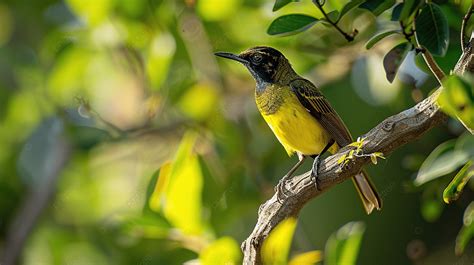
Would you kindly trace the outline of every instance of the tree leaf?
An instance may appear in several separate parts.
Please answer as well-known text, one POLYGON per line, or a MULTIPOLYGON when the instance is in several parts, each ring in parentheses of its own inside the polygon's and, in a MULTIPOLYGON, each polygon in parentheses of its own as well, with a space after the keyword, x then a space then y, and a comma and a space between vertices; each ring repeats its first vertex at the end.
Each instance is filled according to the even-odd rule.
POLYGON ((403 3, 403 7, 400 13, 400 15, 399 20, 402 21, 409 17, 411 14, 415 5, 416 0, 404 0, 403 3))
POLYGON ((438 177, 442 176, 451 172, 468 161, 469 157, 468 153, 462 150, 454 150, 455 140, 450 140, 441 144, 433 150, 430 154, 425 160, 419 170, 414 182, 417 186, 421 185, 438 177))
POLYGON ((468 81, 461 77, 455 75, 451 75, 443 80, 443 89, 437 101, 443 111, 451 116, 457 118, 472 134, 474 131, 474 85, 472 85, 472 80, 468 81))
POLYGON ((203 183, 203 177, 197 155, 192 151, 197 138, 196 134, 192 132, 187 132, 183 138, 177 152, 174 160, 172 164, 163 166, 160 172, 159 178, 156 183, 154 194, 150 197, 149 204, 151 209, 156 211, 161 210, 168 221, 175 227, 181 230, 184 234, 193 235, 201 234, 204 230, 204 226, 201 218, 202 204, 201 196, 203 183))
POLYGON ((448 22, 446 17, 439 6, 433 3, 427 3, 421 10, 420 14, 416 17, 415 22, 415 35, 419 44, 424 47, 434 55, 441 56, 445 55, 448 47, 449 41, 449 31, 448 22))
POLYGON ((392 30, 384 32, 375 35, 370 39, 367 42, 365 46, 366 46, 366 49, 370 49, 371 48, 377 43, 384 38, 393 34, 400 34, 400 31, 398 30, 392 30))
POLYGON ((288 255, 290 248, 293 236, 294 231, 297 223, 295 218, 288 218, 276 226, 264 242, 262 248, 262 259, 264 264, 269 265, 282 265, 287 264, 288 255))
POLYGON ((288 264, 289 265, 312 265, 318 263, 322 261, 322 252, 317 250, 313 251, 311 251, 303 253, 296 255, 292 258, 288 264))
POLYGON ((461 170, 460 170, 449 184, 445 189, 443 193, 443 198, 444 202, 448 204, 458 199, 463 190, 465 186, 472 176, 474 176, 474 172, 473 161, 471 160, 463 166, 461 170))
POLYGON ((272 11, 274 12, 280 9, 288 4, 292 2, 298 2, 298 0, 275 0, 275 1, 272 11))
POLYGON ((295 34, 303 31, 308 29, 320 20, 313 17, 307 15, 301 14, 288 14, 290 15, 285 15, 278 18, 273 21, 266 32, 270 35, 276 35, 285 36, 295 34))
POLYGON ((407 41, 396 46, 385 55, 383 60, 383 64, 386 75, 387 80, 391 83, 392 83, 400 66, 405 58, 410 49, 410 45, 407 41))
POLYGON ((350 222, 342 227, 335 233, 331 235, 326 244, 325 251, 325 264, 330 265, 337 265, 342 264, 349 265, 356 264, 357 257, 362 239, 365 229, 365 225, 361 222, 350 222))
POLYGON ((230 237, 223 237, 214 241, 205 248, 199 255, 200 264, 205 265, 223 264, 230 265, 235 265, 241 263, 241 254, 240 247, 234 239, 230 237))
POLYGON ((390 8, 394 5, 396 1, 394 0, 388 0, 384 1, 376 0, 370 0, 366 1, 358 7, 371 11, 375 16, 378 16, 386 10, 390 8))
POLYGON ((393 8, 391 17, 391 21, 399 21, 400 19, 400 15, 403 8, 404 3, 400 3, 398 4, 393 8))
POLYGON ((357 7, 365 1, 363 0, 353 0, 344 5, 344 6, 339 13, 339 16, 338 16, 336 21, 340 20, 344 15, 353 9, 357 7))
POLYGON ((52 118, 45 119, 33 132, 29 137, 21 150, 17 164, 18 171, 21 178, 28 186, 34 189, 37 189, 45 183, 49 183, 47 179, 53 177, 55 168, 53 167, 54 161, 60 160, 63 154, 64 156, 63 147, 66 143, 66 139, 64 133, 64 124, 62 120, 56 117, 50 117, 52 118))
POLYGON ((458 256, 463 254, 465 249, 465 248, 469 242, 474 236, 474 202, 471 202, 466 209, 464 213, 464 217, 463 220, 464 221, 464 225, 461 229, 456 238, 455 248, 455 252, 458 256))

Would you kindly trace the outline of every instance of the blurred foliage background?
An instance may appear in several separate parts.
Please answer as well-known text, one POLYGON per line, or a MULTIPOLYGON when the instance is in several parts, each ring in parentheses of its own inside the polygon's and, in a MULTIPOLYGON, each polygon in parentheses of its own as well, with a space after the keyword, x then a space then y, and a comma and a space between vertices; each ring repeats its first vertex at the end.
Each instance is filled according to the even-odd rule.
MULTIPOLYGON (((359 33, 353 42, 347 42, 333 27, 320 23, 297 35, 281 37, 267 35, 267 29, 274 19, 285 14, 300 13, 322 18, 322 13, 308 0, 292 3, 273 13, 273 0, 95 0, 47 0, 41 1, 3 0, 0 5, 0 255, 7 258, 22 249, 18 264, 237 264, 241 261, 240 244, 253 229, 259 205, 270 197, 278 180, 296 161, 296 157, 289 158, 260 116, 254 103, 254 81, 241 65, 215 58, 214 51, 239 52, 251 46, 268 45, 280 50, 290 59, 296 71, 320 86, 355 136, 362 135, 385 118, 412 106, 438 86, 434 76, 418 63, 421 56, 409 51, 392 84, 385 79, 383 56, 403 40, 403 36, 389 36, 367 51, 364 43, 377 32, 399 28, 398 21, 391 21, 392 8, 377 16, 365 8, 352 9, 338 24, 349 32, 356 27, 359 33)), ((350 182, 342 183, 307 205, 298 220, 285 221, 265 247, 267 263, 284 264, 289 254, 293 264, 311 264, 321 259, 325 249, 326 264, 334 264, 331 250, 348 244, 346 262, 362 264, 473 264, 474 246, 468 243, 474 232, 473 180, 458 199, 447 206, 443 201, 443 191, 456 173, 472 157, 473 139, 457 121, 451 119, 446 125, 432 130, 420 140, 403 147, 378 164, 367 167, 384 201, 383 211, 366 216, 350 182), (448 153, 466 149, 472 155, 445 165, 441 173, 425 172, 456 154, 448 153)), ((449 44, 445 56, 435 58, 446 72, 453 68, 461 53, 459 38, 461 19, 471 1, 435 1, 441 7, 449 25, 449 44)), ((348 1, 326 0, 325 10, 341 10, 348 1)))

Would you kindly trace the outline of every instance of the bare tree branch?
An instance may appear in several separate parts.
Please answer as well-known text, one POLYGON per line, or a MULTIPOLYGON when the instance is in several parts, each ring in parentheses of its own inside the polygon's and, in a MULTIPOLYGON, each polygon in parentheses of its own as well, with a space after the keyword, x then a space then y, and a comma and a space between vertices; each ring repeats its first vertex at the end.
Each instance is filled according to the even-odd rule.
MULTIPOLYGON (((296 217, 307 202, 313 199, 337 184, 341 183, 358 173, 364 165, 369 163, 370 159, 366 156, 355 157, 343 167, 337 162, 340 157, 349 153, 352 147, 344 147, 337 153, 321 161, 318 172, 318 191, 312 180, 310 171, 293 178, 291 182, 286 184, 286 198, 280 202, 276 199, 283 196, 276 194, 259 208, 257 223, 252 233, 242 244, 242 250, 244 254, 244 264, 262 264, 260 251, 264 241, 271 231, 281 222, 289 217, 296 217)), ((416 140, 432 128, 441 124, 446 120, 447 116, 441 112, 436 100, 441 91, 441 87, 430 96, 413 107, 386 119, 363 136, 365 142, 362 148, 363 154, 370 154, 376 152, 381 152, 387 155, 409 142, 416 140)), ((472 53, 474 39, 473 37, 461 56, 453 72, 460 74, 467 72, 474 72, 474 57, 472 53)))

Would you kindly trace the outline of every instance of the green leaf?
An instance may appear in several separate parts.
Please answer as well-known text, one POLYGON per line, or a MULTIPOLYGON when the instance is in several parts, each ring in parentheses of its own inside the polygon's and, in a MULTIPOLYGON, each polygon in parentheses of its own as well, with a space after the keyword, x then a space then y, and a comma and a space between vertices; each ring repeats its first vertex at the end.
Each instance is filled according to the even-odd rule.
POLYGON ((455 248, 455 252, 458 256, 463 254, 466 247, 469 242, 474 236, 474 202, 471 202, 466 209, 464 213, 464 216, 463 221, 464 225, 461 229, 456 238, 455 248))
POLYGON ((230 237, 222 237, 208 245, 199 255, 200 264, 205 265, 223 264, 230 265, 235 265, 241 263, 241 254, 240 247, 234 239, 230 237))
POLYGON ((409 43, 405 42, 396 46, 392 49, 384 56, 383 63, 384 68, 386 75, 387 80, 391 83, 392 83, 400 66, 405 58, 410 49, 411 45, 409 43))
POLYGON ((29 137, 21 150, 17 163, 19 174, 23 182, 33 189, 37 189, 41 186, 49 181, 48 179, 52 177, 56 174, 54 171, 54 161, 60 161, 64 153, 63 149, 66 142, 64 131, 64 124, 62 120, 57 117, 52 117, 42 121, 29 137))
POLYGON ((366 49, 370 49, 371 48, 377 43, 384 38, 393 34, 400 34, 400 31, 398 30, 392 30, 384 32, 375 35, 370 39, 367 42, 365 46, 366 46, 366 49))
POLYGON ((322 261, 322 252, 317 250, 313 251, 311 251, 303 253, 296 255, 292 258, 288 264, 289 265, 311 265, 316 264, 322 261))
POLYGON ((365 225, 361 222, 350 222, 342 227, 335 233, 331 235, 326 244, 325 251, 325 264, 330 265, 337 265, 342 264, 349 265, 356 264, 357 257, 362 239, 365 229, 365 225))
POLYGON ((378 16, 386 10, 390 8, 394 5, 396 1, 394 0, 388 0, 384 1, 376 0, 367 0, 369 1, 365 1, 364 3, 360 5, 360 8, 366 9, 370 11, 376 16, 378 16))
POLYGON ((282 265, 287 264, 288 255, 290 248, 295 228, 297 223, 295 218, 289 218, 278 224, 273 230, 268 237, 264 242, 262 248, 262 259, 264 264, 269 265, 282 265))
POLYGON ((472 176, 474 176, 474 172, 473 161, 471 160, 462 167, 462 168, 456 175, 446 188, 443 193, 443 198, 444 202, 448 204, 458 199, 463 190, 465 186, 472 176))
POLYGON ((273 21, 266 32, 270 35, 278 35, 285 36, 295 34, 303 31, 308 29, 316 23, 318 19, 307 15, 301 14, 288 14, 290 15, 285 15, 278 18, 273 21))
POLYGON ((196 134, 192 132, 187 132, 183 138, 176 154, 176 156, 172 164, 166 164, 161 168, 157 182, 153 193, 150 198, 149 203, 151 209, 155 211, 162 211, 167 220, 175 227, 181 230, 184 234, 191 235, 198 235, 205 231, 201 216, 202 206, 201 196, 203 183, 203 177, 197 155, 192 151, 197 138, 196 134))
POLYGON ((404 0, 403 3, 403 7, 400 14, 399 20, 402 21, 409 17, 414 10, 413 9, 415 6, 416 0, 404 0))
POLYGON ((344 15, 353 9, 357 7, 365 1, 363 0, 353 0, 349 2, 342 8, 336 21, 340 20, 344 15))
POLYGON ((298 0, 276 0, 273 7, 272 11, 274 12, 280 9, 288 4, 292 2, 298 2, 298 0))
POLYGON ((439 6, 433 3, 427 3, 421 10, 420 14, 416 17, 415 24, 415 33, 418 43, 423 47, 424 47, 434 55, 441 56, 445 55, 448 47, 449 41, 449 31, 448 22, 446 17, 439 6))
POLYGON ((462 150, 458 150, 454 149, 455 144, 455 140, 450 140, 441 144, 433 150, 423 163, 419 170, 418 174, 414 181, 415 185, 419 186, 438 177, 448 174, 467 162, 469 158, 469 154, 462 150))
POLYGON ((443 111, 451 116, 457 118, 472 134, 474 131, 474 86, 471 78, 471 82, 463 78, 452 74, 443 80, 443 89, 437 101, 443 111))
POLYGON ((401 20, 400 17, 401 12, 403 8, 404 3, 400 3, 398 4, 393 8, 391 17, 391 21, 397 21, 401 20))

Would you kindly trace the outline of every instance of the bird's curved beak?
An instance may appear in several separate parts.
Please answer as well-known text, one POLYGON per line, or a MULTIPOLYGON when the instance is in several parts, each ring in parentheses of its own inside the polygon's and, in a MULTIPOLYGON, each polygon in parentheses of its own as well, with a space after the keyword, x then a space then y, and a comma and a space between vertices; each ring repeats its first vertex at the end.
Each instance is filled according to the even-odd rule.
POLYGON ((244 64, 248 63, 248 61, 242 58, 238 55, 226 52, 216 52, 215 55, 221 57, 234 60, 244 64))

